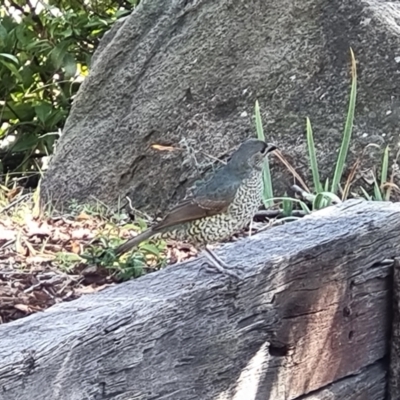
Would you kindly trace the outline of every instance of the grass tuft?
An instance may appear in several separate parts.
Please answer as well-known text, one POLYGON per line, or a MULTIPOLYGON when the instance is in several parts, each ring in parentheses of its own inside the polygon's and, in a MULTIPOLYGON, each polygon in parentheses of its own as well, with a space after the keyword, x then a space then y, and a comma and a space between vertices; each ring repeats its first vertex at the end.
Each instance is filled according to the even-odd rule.
POLYGON ((311 123, 309 118, 307 116, 306 123, 306 128, 307 144, 309 155, 310 163, 315 191, 318 193, 323 191, 320 181, 318 165, 316 155, 316 151, 314 141, 312 128, 311 123))
MULTIPOLYGON (((372 146, 377 147, 373 144, 368 145, 358 157, 344 183, 344 188, 341 192, 341 199, 338 195, 352 136, 357 92, 357 72, 355 56, 353 51, 350 47, 351 67, 351 86, 348 109, 341 143, 332 179, 327 178, 324 183, 321 183, 313 131, 310 119, 306 118, 306 137, 310 168, 312 175, 314 193, 311 193, 306 184, 295 170, 280 152, 276 152, 277 157, 292 174, 294 178, 303 188, 293 184, 292 189, 303 201, 299 204, 298 199, 290 197, 274 197, 269 166, 266 162, 264 169, 264 206, 272 206, 280 198, 284 216, 293 212, 295 204, 300 205, 304 211, 316 210, 340 203, 350 195, 350 190, 367 148, 372 146)), ((373 172, 373 195, 369 194, 362 186, 358 189, 367 200, 390 200, 393 191, 400 192, 400 188, 394 183, 395 171, 398 170, 396 157, 391 176, 388 182, 389 166, 389 147, 386 147, 382 158, 380 178, 378 183, 377 175, 373 172)), ((255 114, 257 134, 258 138, 264 140, 264 136, 258 100, 255 105, 255 114)))
POLYGON ((338 188, 341 181, 346 160, 350 143, 352 133, 355 110, 356 99, 357 93, 357 73, 356 62, 353 50, 350 47, 351 61, 351 66, 352 82, 351 87, 349 104, 347 116, 343 135, 340 149, 332 182, 331 191, 333 193, 337 193, 338 188))
MULTIPOLYGON (((272 179, 269 164, 268 157, 266 157, 264 161, 263 170, 263 194, 264 204, 266 208, 272 207, 274 203, 272 199, 273 197, 273 190, 272 179)), ((260 102, 256 101, 255 106, 255 114, 256 130, 258 139, 265 141, 265 137, 262 122, 260 110, 259 103, 260 102)))

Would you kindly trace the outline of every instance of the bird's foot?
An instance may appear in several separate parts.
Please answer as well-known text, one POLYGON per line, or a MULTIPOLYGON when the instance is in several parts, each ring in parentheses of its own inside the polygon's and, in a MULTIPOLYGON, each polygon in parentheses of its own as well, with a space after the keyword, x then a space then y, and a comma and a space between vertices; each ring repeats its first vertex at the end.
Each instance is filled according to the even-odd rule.
POLYGON ((223 267, 212 262, 213 263, 208 263, 202 264, 206 266, 206 270, 214 273, 217 272, 219 272, 223 274, 236 279, 236 280, 240 280, 241 279, 238 274, 223 267))
POLYGON ((236 279, 239 280, 241 279, 238 274, 234 273, 236 272, 231 271, 232 267, 215 254, 211 249, 207 248, 205 250, 205 254, 209 262, 207 265, 213 268, 206 268, 209 270, 216 272, 215 270, 225 275, 227 275, 236 279))

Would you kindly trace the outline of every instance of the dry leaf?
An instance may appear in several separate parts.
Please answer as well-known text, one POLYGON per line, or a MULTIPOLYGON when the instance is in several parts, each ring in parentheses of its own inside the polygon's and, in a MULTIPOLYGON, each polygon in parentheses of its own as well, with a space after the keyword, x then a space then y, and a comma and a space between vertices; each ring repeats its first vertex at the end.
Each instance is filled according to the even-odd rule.
POLYGON ((89 220, 92 218, 89 215, 83 212, 81 212, 75 219, 78 221, 84 221, 89 220))
POLYGON ((75 289, 75 293, 80 294, 88 294, 97 292, 102 290, 107 287, 111 286, 111 284, 105 284, 103 285, 94 287, 90 285, 91 286, 83 286, 75 289))
MULTIPOLYGON (((35 256, 37 253, 35 249, 33 247, 29 242, 28 240, 23 237, 24 238, 22 238, 25 244, 29 251, 29 253, 31 256, 35 256)), ((27 255, 26 252, 25 255, 27 255)))
POLYGON ((23 187, 16 187, 8 191, 8 193, 6 195, 8 200, 10 201, 14 199, 20 192, 21 194, 22 188, 23 187))
POLYGON ((152 148, 159 151, 173 151, 178 149, 172 146, 167 146, 158 144, 154 144, 150 146, 152 147, 152 148))
POLYGON ((85 238, 90 239, 96 236, 94 235, 96 234, 92 233, 89 229, 82 228, 78 228, 80 229, 75 230, 71 233, 71 237, 74 239, 81 240, 85 238))
POLYGON ((53 254, 40 254, 42 255, 37 255, 28 257, 26 258, 26 262, 29 264, 34 264, 45 263, 53 260, 57 257, 53 254))
POLYGON ((60 242, 58 241, 64 242, 69 241, 71 236, 63 232, 59 229, 56 229, 54 232, 52 239, 55 242, 60 242))
POLYGON ((31 221, 28 225, 28 230, 27 235, 28 237, 37 236, 49 236, 51 235, 51 231, 50 227, 46 224, 42 224, 40 227, 36 221, 31 221))
POLYGON ((47 303, 51 299, 48 294, 43 291, 39 290, 35 290, 32 294, 36 301, 43 303, 47 303))
POLYGON ((24 304, 17 304, 13 306, 15 307, 13 308, 15 308, 23 312, 28 313, 32 311, 30 307, 24 304))
POLYGON ((18 232, 16 238, 15 246, 16 250, 16 252, 20 255, 26 256, 26 249, 22 246, 21 241, 21 232, 18 232))
POLYGON ((80 245, 78 241, 72 241, 71 245, 71 249, 72 253, 79 254, 80 254, 81 250, 80 245))
POLYGON ((14 240, 16 236, 16 232, 11 230, 5 230, 1 229, 0 232, 0 242, 3 241, 5 242, 10 240, 14 240))

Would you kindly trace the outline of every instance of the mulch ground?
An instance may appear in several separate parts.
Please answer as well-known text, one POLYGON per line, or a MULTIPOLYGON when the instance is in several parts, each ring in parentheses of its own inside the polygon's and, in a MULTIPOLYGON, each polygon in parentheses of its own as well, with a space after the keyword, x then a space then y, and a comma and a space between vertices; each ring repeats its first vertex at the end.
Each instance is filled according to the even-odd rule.
MULTIPOLYGON (((78 255, 94 243, 100 232, 104 233, 107 228, 108 221, 102 218, 90 216, 82 213, 74 217, 70 216, 49 218, 35 218, 29 213, 25 213, 19 222, 7 215, 0 215, 0 323, 6 323, 46 309, 51 306, 61 302, 74 300, 82 295, 99 291, 121 282, 114 270, 103 267, 81 262, 78 255)), ((196 256, 198 251, 188 244, 168 243, 165 253, 169 265, 180 262, 196 256)), ((120 236, 126 239, 130 235, 129 231, 121 231, 120 236)), ((261 227, 253 226, 253 233, 261 227)), ((145 272, 153 272, 153 268, 149 267, 145 272)), ((238 236, 249 234, 245 231, 238 236)))
POLYGON ((66 218, 49 219, 44 221, 36 220, 28 214, 24 218, 23 223, 17 223, 3 215, 0 221, 0 322, 5 323, 45 309, 57 303, 74 299, 85 293, 89 293, 103 288, 114 283, 109 273, 98 273, 94 279, 85 276, 83 267, 79 271, 79 266, 71 270, 64 269, 57 257, 58 252, 67 252, 71 254, 78 254, 85 244, 93 240, 97 232, 95 224, 91 221, 70 220, 66 218))
MULTIPOLYGON (((115 270, 79 261, 79 255, 89 246, 96 242, 97 236, 106 229, 108 222, 102 218, 92 217, 82 213, 75 217, 59 217, 43 219, 34 218, 30 213, 23 215, 23 220, 17 222, 9 216, 0 214, 0 323, 6 323, 43 310, 57 303, 74 300, 82 295, 99 291, 121 282, 116 275, 115 270), (71 260, 74 261, 74 255, 77 260, 71 269, 71 260)), ((196 256, 197 250, 188 244, 176 243, 169 243, 164 252, 169 265, 186 260, 196 256)), ((128 238, 129 231, 121 231, 121 237, 128 238)), ((155 271, 150 266, 146 272, 155 271)), ((246 235, 243 231, 240 236, 246 235)))

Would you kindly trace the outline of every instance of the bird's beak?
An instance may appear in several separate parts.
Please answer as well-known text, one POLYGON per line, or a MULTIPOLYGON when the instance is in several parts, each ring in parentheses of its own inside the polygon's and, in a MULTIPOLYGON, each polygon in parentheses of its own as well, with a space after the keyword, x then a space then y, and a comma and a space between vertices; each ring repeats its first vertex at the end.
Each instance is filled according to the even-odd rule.
POLYGON ((273 144, 269 143, 265 145, 267 146, 266 147, 263 153, 265 154, 263 155, 266 155, 271 152, 277 149, 277 146, 273 144))

